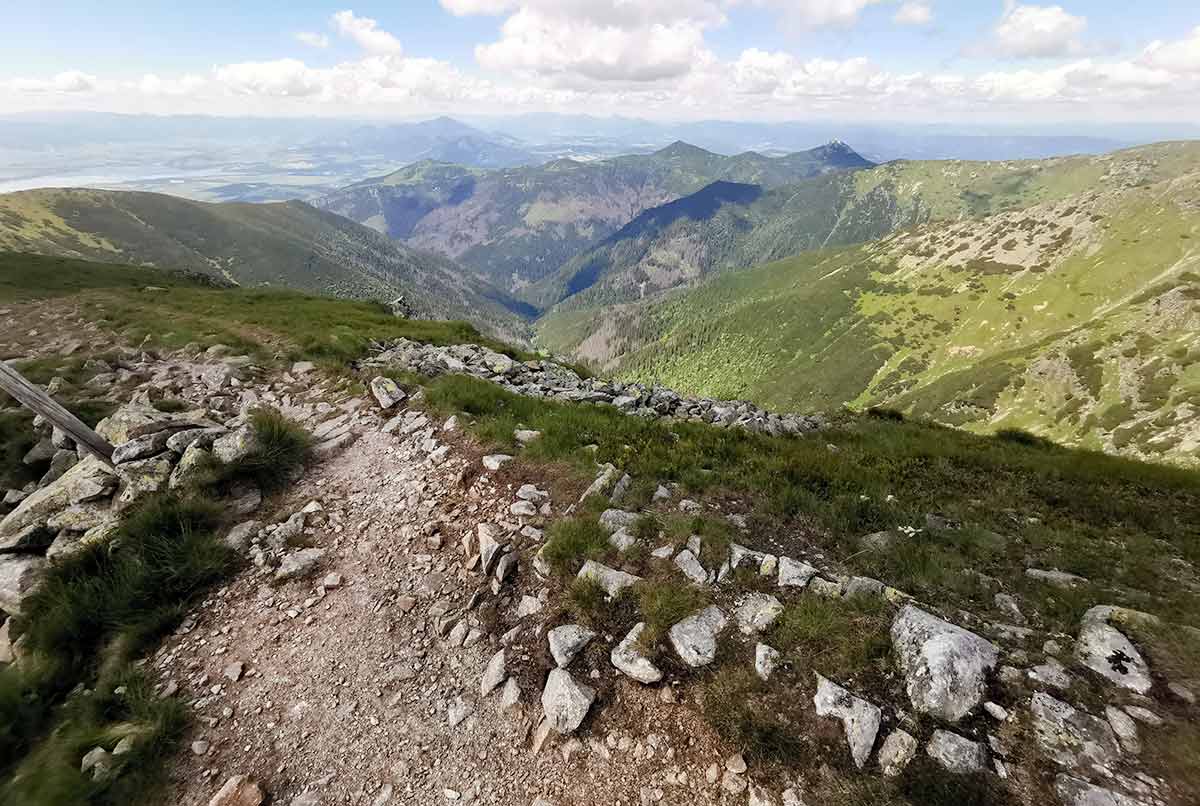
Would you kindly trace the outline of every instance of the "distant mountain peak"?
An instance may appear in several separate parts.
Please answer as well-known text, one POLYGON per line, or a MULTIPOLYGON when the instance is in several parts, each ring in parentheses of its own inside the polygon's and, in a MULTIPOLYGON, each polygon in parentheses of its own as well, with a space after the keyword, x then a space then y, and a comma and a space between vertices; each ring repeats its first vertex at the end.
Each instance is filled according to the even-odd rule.
POLYGON ((672 157, 679 157, 703 155, 710 155, 711 152, 682 140, 678 140, 655 153, 657 156, 672 157))

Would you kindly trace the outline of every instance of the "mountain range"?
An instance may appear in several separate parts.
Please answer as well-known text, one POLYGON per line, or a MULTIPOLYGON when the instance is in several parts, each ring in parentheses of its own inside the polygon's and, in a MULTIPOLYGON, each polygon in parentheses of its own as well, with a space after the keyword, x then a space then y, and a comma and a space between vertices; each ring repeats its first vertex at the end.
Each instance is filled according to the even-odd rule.
POLYGON ((693 193, 716 181, 742 182, 770 188, 833 172, 868 167, 872 165, 841 142, 776 158, 750 152, 728 157, 679 142, 653 153, 589 162, 560 159, 542 165, 487 171, 433 162, 422 162, 314 201, 316 206, 360 222, 407 244, 453 258, 491 282, 519 296, 533 284, 554 273, 592 243, 604 239, 645 210, 693 193))
POLYGON ((415 250, 341 217, 298 202, 264 204, 195 202, 165 195, 134 192, 49 189, 0 195, 0 250, 192 270, 245 286, 280 286, 336 296, 390 300, 402 294, 417 313, 427 317, 474 320, 495 333, 518 338, 524 327, 512 309, 520 305, 443 257, 415 250))
POLYGON ((776 157, 750 152, 728 158, 681 142, 649 154, 590 161, 563 160, 491 170, 429 160, 359 183, 309 204, 203 204, 150 194, 94 191, 36 191, 0 196, 0 249, 193 269, 245 285, 282 285, 350 297, 384 298, 403 293, 422 315, 473 319, 491 332, 519 339, 531 334, 541 348, 591 363, 605 373, 723 398, 742 398, 789 411, 882 407, 982 432, 1014 427, 1085 447, 1185 463, 1200 459, 1200 142, 1171 142, 1097 155, 1002 161, 897 161, 877 166, 840 141, 817 149, 776 157))

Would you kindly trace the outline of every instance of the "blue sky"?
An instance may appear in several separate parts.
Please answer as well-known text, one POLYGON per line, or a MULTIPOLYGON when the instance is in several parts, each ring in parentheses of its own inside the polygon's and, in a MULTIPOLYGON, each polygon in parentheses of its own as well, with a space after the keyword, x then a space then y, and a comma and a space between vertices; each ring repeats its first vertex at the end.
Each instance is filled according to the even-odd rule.
POLYGON ((344 4, 302 0, 286 3, 209 2, 177 4, 108 0, 99 14, 95 0, 47 0, 6 9, 0 39, 0 101, 7 110, 84 108, 120 111, 359 115, 413 117, 445 112, 580 111, 660 117, 783 118, 845 116, 942 120, 987 117, 1024 120, 1157 118, 1196 122, 1200 71, 1200 4, 1193 2, 1144 3, 1131 23, 1128 1, 1078 0, 1045 5, 1004 0, 422 0, 344 4))

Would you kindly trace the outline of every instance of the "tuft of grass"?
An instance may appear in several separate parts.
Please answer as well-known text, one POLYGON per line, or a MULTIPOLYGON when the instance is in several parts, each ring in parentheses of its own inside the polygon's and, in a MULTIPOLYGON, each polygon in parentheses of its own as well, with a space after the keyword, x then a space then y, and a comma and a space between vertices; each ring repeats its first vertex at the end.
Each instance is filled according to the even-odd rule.
POLYGON ((654 512, 645 512, 634 522, 631 532, 639 541, 650 542, 657 540, 664 527, 660 518, 654 512))
POLYGON ((764 637, 764 641, 804 668, 818 671, 827 677, 845 679, 851 676, 881 676, 885 673, 891 645, 889 631, 891 618, 887 603, 874 597, 832 600, 810 595, 801 597, 787 607, 764 637))
POLYGON ((763 697, 768 693, 767 686, 748 667, 726 666, 716 673, 704 688, 701 702, 704 716, 723 739, 731 744, 751 760, 793 763, 802 756, 804 745, 801 729, 789 720, 778 710, 764 707, 763 697))
MULTIPOLYGON (((220 511, 213 504, 169 494, 150 498, 127 516, 110 544, 91 546, 51 564, 39 589, 27 599, 26 611, 16 624, 26 643, 29 658, 0 672, 0 771, 11 767, 30 751, 56 720, 55 708, 67 691, 79 685, 92 686, 118 677, 138 653, 172 626, 190 602, 233 569, 237 558, 212 535, 220 511)), ((61 730, 46 740, 55 742, 61 730)))
POLYGON ((994 785, 985 774, 958 775, 947 772, 929 759, 917 758, 906 769, 899 782, 899 788, 904 797, 915 806, 962 806, 967 803, 973 806, 1004 806, 1012 801, 1007 787, 994 785))
POLYGON ((252 413, 249 420, 254 436, 255 446, 249 454, 229 464, 223 464, 214 457, 198 473, 198 486, 205 488, 222 488, 235 481, 248 479, 253 481, 265 492, 275 490, 286 484, 296 469, 304 465, 311 453, 312 439, 308 431, 273 408, 259 408, 252 413))
POLYGON ((573 619, 596 631, 618 635, 624 635, 636 621, 636 599, 628 589, 610 600, 604 589, 596 580, 590 578, 574 579, 566 591, 567 605, 573 619))
POLYGON ((603 560, 612 550, 607 532, 601 527, 597 519, 593 517, 576 517, 558 521, 550 526, 543 555, 554 571, 561 576, 575 575, 587 560, 603 560))
POLYGON ((706 591, 681 581, 675 575, 640 583, 635 587, 642 619, 646 625, 640 638, 642 644, 647 650, 657 645, 672 626, 687 617, 711 604, 711 595, 706 591))

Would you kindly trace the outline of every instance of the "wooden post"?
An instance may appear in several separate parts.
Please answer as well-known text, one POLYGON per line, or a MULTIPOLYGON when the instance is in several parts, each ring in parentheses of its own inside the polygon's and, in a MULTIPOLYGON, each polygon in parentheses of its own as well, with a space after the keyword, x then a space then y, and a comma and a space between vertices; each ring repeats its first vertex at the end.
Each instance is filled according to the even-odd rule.
POLYGON ((39 415, 72 438, 76 444, 111 466, 111 458, 114 448, 106 440, 60 405, 41 389, 27 380, 5 361, 0 361, 0 389, 7 393, 27 408, 39 415))

